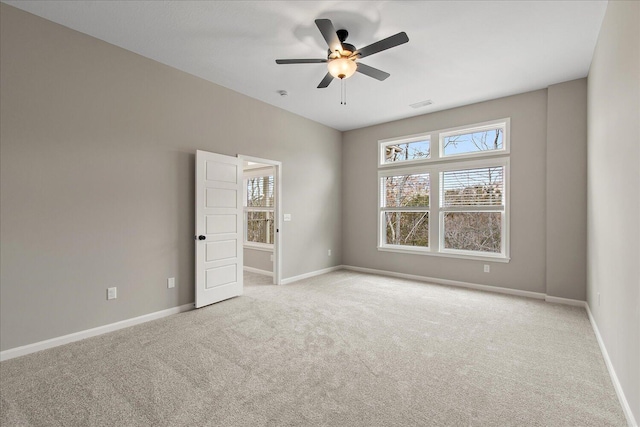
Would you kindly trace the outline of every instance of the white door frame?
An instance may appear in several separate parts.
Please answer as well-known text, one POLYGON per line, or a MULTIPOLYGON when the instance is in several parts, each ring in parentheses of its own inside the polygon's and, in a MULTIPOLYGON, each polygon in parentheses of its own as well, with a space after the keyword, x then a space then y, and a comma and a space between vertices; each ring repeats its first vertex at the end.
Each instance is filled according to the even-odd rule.
POLYGON ((282 251, 282 220, 281 216, 282 198, 282 162, 250 156, 242 155, 237 155, 241 162, 247 161, 269 165, 274 167, 275 170, 276 198, 274 210, 274 216, 276 232, 274 242, 274 246, 273 283, 277 285, 281 285, 282 259, 281 255, 282 251))

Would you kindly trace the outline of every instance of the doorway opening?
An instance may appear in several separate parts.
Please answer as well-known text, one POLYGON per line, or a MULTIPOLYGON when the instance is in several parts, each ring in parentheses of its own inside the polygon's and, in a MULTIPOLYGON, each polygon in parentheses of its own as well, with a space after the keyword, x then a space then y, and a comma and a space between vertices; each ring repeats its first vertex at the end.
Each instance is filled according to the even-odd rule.
POLYGON ((245 271, 271 276, 275 285, 281 284, 281 232, 280 216, 281 208, 281 162, 248 156, 239 155, 243 169, 243 224, 244 230, 243 253, 243 267, 245 271))

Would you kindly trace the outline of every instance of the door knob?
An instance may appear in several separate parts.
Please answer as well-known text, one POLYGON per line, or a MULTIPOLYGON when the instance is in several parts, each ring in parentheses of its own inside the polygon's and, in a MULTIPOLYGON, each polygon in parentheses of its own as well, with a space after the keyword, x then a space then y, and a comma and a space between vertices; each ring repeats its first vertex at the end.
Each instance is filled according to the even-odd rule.
POLYGON ((198 240, 205 240, 206 238, 206 236, 204 235, 200 235, 196 238, 198 238, 198 240))

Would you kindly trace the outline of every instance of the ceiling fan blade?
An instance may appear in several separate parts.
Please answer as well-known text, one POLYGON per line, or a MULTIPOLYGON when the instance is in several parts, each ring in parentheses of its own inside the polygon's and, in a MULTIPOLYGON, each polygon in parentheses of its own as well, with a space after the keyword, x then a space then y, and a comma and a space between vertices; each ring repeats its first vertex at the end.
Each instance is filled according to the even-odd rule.
POLYGON ((351 56, 352 57, 357 55, 360 58, 362 58, 388 49, 408 42, 409 40, 407 35, 404 31, 394 35, 369 45, 355 51, 351 56))
POLYGON ((331 52, 342 51, 343 49, 342 45, 338 37, 335 29, 330 19, 316 19, 315 22, 318 28, 328 45, 331 52))
POLYGON ((373 67, 367 65, 359 62, 357 62, 357 67, 356 71, 371 77, 380 81, 384 80, 390 76, 390 74, 373 67))
POLYGON ((327 73, 323 79, 317 87, 318 88, 325 88, 329 86, 334 77, 329 73, 327 73))
POLYGON ((325 63, 328 61, 325 59, 277 59, 276 62, 278 64, 295 64, 314 63, 325 63))

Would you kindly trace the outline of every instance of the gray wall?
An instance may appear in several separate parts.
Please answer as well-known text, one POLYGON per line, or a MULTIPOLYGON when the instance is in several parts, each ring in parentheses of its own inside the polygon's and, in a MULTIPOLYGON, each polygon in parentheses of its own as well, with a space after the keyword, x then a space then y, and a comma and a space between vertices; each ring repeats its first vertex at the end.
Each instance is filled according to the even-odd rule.
POLYGON ((343 263, 347 265, 543 293, 553 296, 585 300, 586 242, 586 79, 581 79, 551 86, 548 90, 541 90, 346 132, 343 141, 343 263), (477 123, 505 117, 511 117, 511 228, 511 262, 503 263, 381 252, 377 251, 377 158, 378 140, 477 123), (491 273, 483 273, 483 264, 491 264, 491 273))
POLYGON ((294 218, 283 227, 283 279, 341 264, 341 133, 313 122, 6 5, 1 4, 0 171, 0 229, 2 244, 0 256, 0 349, 7 349, 194 302, 194 155, 196 148, 229 155, 242 154, 281 161, 283 174, 283 210, 294 218), (118 300, 106 301, 106 287, 118 286, 118 300), (178 287, 167 290, 166 277, 176 277, 178 287), (327 248, 333 249, 333 257, 327 257, 327 248))
POLYGON ((547 141, 546 224, 546 278, 547 294, 558 297, 586 300, 586 206, 587 154, 586 146, 587 136, 587 85, 586 78, 570 82, 549 86, 548 91, 547 130, 547 141))
POLYGON ((640 2, 610 1, 600 32, 588 78, 588 240, 587 297, 589 305, 618 378, 637 422, 640 421, 640 157, 640 2))
POLYGON ((243 262, 245 267, 249 267, 269 272, 273 272, 273 263, 271 260, 271 256, 273 255, 273 251, 269 251, 261 250, 245 247, 243 252, 244 256, 243 262))

